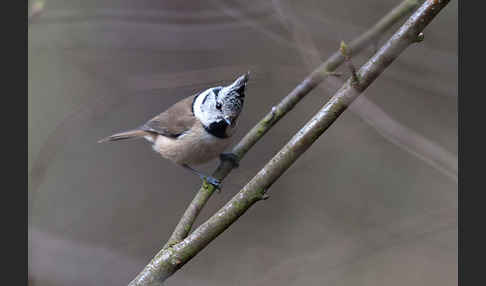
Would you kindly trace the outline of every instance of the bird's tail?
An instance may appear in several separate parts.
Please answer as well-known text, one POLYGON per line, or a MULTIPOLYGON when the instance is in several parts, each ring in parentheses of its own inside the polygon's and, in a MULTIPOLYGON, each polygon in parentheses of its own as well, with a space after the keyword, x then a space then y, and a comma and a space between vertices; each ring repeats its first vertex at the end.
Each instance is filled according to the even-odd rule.
POLYGON ((147 135, 148 135, 148 133, 142 130, 136 129, 132 130, 131 130, 114 134, 98 141, 98 143, 108 142, 113 141, 129 139, 133 139, 142 138, 147 135))

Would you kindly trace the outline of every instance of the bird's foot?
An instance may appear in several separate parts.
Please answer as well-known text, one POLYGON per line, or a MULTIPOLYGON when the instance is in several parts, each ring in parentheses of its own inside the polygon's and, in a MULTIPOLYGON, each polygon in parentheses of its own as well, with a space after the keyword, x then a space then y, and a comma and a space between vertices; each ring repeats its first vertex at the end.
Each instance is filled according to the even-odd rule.
POLYGON ((217 191, 219 192, 221 184, 220 180, 217 179, 211 176, 206 175, 203 173, 193 168, 186 164, 183 164, 182 167, 192 172, 197 175, 205 182, 210 184, 214 186, 217 191))
POLYGON ((211 176, 203 176, 205 175, 201 176, 201 179, 206 182, 214 186, 217 191, 219 192, 221 189, 221 181, 211 176))
POLYGON ((221 153, 220 156, 220 160, 223 161, 228 161, 232 164, 234 168, 238 168, 239 166, 239 160, 238 156, 233 153, 221 153))

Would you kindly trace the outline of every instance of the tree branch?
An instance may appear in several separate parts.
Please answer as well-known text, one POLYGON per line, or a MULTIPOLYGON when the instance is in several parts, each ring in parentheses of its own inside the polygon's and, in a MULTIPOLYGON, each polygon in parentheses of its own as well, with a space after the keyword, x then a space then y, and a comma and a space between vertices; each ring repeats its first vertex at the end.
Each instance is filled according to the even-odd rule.
POLYGON ((241 216, 256 202, 263 199, 268 189, 318 138, 375 79, 410 45, 416 42, 418 35, 449 2, 449 0, 427 0, 378 51, 372 58, 361 67, 357 73, 360 82, 359 86, 353 85, 350 78, 309 122, 265 165, 250 182, 223 207, 182 241, 159 252, 145 268, 129 285, 160 285, 193 257, 241 216))
MULTIPOLYGON (((327 77, 334 74, 332 73, 346 60, 338 49, 329 59, 323 63, 307 77, 295 88, 277 105, 273 107, 269 113, 249 131, 233 149, 232 152, 241 160, 245 155, 265 134, 277 122, 298 104, 300 100, 306 96, 311 91, 327 77)), ((371 28, 349 44, 350 49, 356 54, 363 50, 368 44, 375 42, 388 29, 404 17, 413 11, 419 4, 419 0, 405 0, 393 9, 371 28)), ((213 186, 204 183, 185 211, 166 244, 164 248, 177 243, 184 239, 189 233, 198 215, 215 190, 213 186)), ((212 175, 221 181, 232 171, 233 165, 229 162, 223 160, 212 175)))
MULTIPOLYGON (((438 144, 425 137, 411 129, 401 124, 366 97, 362 96, 357 99, 357 102, 349 108, 387 140, 428 164, 457 183, 457 157, 438 144)), ((289 6, 290 2, 284 3, 284 0, 273 0, 275 9, 282 18, 282 24, 292 31, 292 35, 295 41, 299 46, 303 60, 308 67, 319 60, 318 56, 318 50, 314 43, 310 34, 305 27, 293 13, 289 6)), ((340 79, 333 78, 324 85, 318 86, 324 90, 332 92, 340 87, 344 81, 340 79)), ((341 45, 345 54, 345 58, 349 68, 356 82, 356 73, 351 62, 351 56, 346 46, 341 45)), ((424 39, 423 33, 419 33, 417 39, 418 42, 424 39)))

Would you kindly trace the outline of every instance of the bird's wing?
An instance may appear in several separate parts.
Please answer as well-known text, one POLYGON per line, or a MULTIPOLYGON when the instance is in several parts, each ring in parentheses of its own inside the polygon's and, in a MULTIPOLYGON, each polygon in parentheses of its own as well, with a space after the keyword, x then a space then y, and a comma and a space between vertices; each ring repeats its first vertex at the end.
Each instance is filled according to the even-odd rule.
POLYGON ((139 128, 139 129, 172 138, 176 138, 185 132, 192 128, 192 127, 197 121, 197 120, 192 111, 192 105, 196 94, 180 101, 165 111, 151 119, 139 128))

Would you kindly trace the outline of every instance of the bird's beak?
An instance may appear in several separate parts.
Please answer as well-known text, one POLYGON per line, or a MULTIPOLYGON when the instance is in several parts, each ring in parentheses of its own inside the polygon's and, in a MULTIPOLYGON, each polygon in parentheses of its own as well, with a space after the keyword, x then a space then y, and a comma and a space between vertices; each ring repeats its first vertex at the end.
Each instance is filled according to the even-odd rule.
POLYGON ((224 119, 226 123, 230 126, 232 126, 234 122, 233 118, 229 116, 225 116, 224 119))

